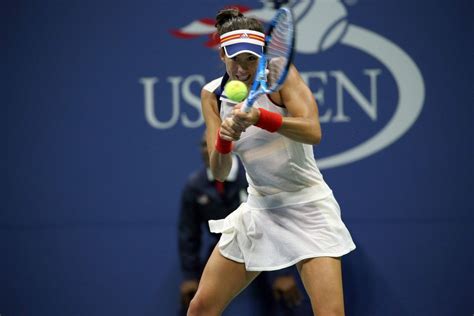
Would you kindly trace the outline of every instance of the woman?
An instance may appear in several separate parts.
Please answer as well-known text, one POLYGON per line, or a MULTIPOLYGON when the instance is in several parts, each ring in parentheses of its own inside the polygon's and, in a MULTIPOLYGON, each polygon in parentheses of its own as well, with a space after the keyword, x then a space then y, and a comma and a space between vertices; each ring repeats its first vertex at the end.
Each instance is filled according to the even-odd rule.
POLYGON ((344 314, 343 294, 340 257, 356 248, 340 216, 339 207, 330 189, 324 181, 315 163, 312 145, 320 143, 321 135, 317 106, 313 96, 293 65, 282 88, 277 92, 259 97, 249 113, 240 112, 241 104, 234 105, 223 95, 217 98, 226 80, 240 80, 250 87, 254 79, 259 58, 263 49, 263 28, 257 20, 244 17, 238 10, 228 9, 218 12, 216 25, 221 41, 220 57, 226 68, 226 75, 207 84, 201 92, 202 108, 206 123, 210 166, 215 178, 224 181, 231 169, 231 150, 235 152, 243 162, 249 182, 249 196, 247 201, 223 220, 209 222, 212 232, 223 233, 205 268, 196 294, 189 307, 188 315, 220 315, 233 298, 255 278, 260 271, 275 270, 296 264, 306 290, 311 300, 313 311, 319 316, 344 314))

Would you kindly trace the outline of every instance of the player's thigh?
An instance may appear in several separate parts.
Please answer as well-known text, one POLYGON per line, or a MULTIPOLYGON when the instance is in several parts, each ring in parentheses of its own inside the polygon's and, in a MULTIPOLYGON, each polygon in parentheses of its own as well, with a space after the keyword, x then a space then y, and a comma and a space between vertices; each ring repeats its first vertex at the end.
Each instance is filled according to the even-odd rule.
POLYGON ((243 290, 259 273, 246 271, 244 264, 233 261, 222 256, 217 247, 213 251, 204 269, 195 298, 206 303, 206 305, 210 302, 216 309, 223 310, 237 294, 243 290))
POLYGON ((313 311, 318 315, 344 315, 344 311, 343 288, 342 281, 341 262, 340 258, 326 257, 319 257, 306 260, 296 264, 306 290, 311 300, 313 311))

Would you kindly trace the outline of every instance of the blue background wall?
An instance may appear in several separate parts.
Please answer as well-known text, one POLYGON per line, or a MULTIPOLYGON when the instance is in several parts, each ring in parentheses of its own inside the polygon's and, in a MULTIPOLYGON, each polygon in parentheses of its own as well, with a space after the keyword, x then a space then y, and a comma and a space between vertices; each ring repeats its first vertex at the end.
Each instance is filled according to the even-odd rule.
MULTIPOLYGON (((8 316, 25 315, 173 315, 177 309, 180 274, 177 252, 176 229, 180 190, 190 172, 200 166, 197 143, 204 128, 197 107, 201 84, 223 74, 216 51, 205 46, 207 35, 185 40, 171 33, 201 18, 211 18, 225 5, 239 4, 253 10, 265 8, 259 1, 7 1, 2 4, 2 111, 4 119, 3 200, 0 216, 0 314, 8 316), (154 82, 152 112, 146 115, 146 82, 154 82), (155 128, 151 119, 169 123, 175 108, 179 119, 165 128, 155 128)), ((413 95, 422 96, 420 114, 403 117, 401 123, 414 120, 405 132, 362 158, 333 166, 321 164, 324 175, 342 206, 343 217, 359 248, 344 258, 345 291, 348 315, 470 315, 474 312, 473 241, 473 138, 471 129, 473 114, 473 1, 348 0, 344 2, 329 1, 328 13, 344 7, 347 24, 333 46, 318 52, 297 52, 295 64, 309 78, 309 84, 318 96, 321 114, 328 115, 322 126, 325 139, 314 151, 322 162, 359 145, 382 131, 400 107, 414 109, 413 95), (407 75, 414 69, 407 61, 397 59, 396 67, 415 90, 402 93, 407 99, 400 102, 401 88, 386 60, 397 57, 393 50, 381 51, 382 59, 373 56, 388 40, 410 57, 422 79, 407 75), (346 44, 355 27, 371 38, 372 52, 346 44), (370 106, 376 104, 370 93, 377 93, 377 117, 370 116, 343 77, 348 79, 370 106), (338 120, 338 104, 342 107, 347 121, 338 120), (373 87, 366 71, 376 73, 373 87)), ((241 298, 227 315, 246 315, 250 305, 241 298)), ((312 27, 299 31, 299 42, 311 41, 312 27)), ((318 1, 307 1, 301 3, 314 7, 318 1)))

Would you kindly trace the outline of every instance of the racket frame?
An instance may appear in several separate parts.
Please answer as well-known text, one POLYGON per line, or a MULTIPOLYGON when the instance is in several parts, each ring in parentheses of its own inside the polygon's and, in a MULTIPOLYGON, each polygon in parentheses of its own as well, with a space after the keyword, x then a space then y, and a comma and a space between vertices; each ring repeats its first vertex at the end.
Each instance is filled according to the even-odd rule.
POLYGON ((253 104, 260 95, 264 94, 268 94, 279 90, 285 81, 294 56, 295 38, 295 27, 292 12, 287 7, 282 7, 276 13, 270 24, 265 41, 264 51, 259 60, 259 65, 258 65, 255 78, 248 96, 244 103, 242 110, 245 112, 249 112, 253 104), (273 87, 269 88, 266 79, 267 75, 266 71, 267 67, 267 48, 272 39, 272 33, 278 22, 281 14, 287 14, 291 20, 291 26, 289 30, 291 39, 289 51, 289 55, 287 58, 287 62, 284 70, 273 87))

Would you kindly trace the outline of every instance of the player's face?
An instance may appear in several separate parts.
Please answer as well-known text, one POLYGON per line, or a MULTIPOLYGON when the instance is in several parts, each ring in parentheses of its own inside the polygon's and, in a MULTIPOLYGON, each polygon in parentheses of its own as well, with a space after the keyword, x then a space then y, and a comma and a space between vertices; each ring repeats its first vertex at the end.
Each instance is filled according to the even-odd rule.
POLYGON ((258 64, 259 58, 253 54, 247 53, 242 53, 231 58, 227 57, 223 51, 221 51, 221 58, 226 66, 226 70, 231 80, 239 80, 243 82, 249 87, 253 82, 258 64))

